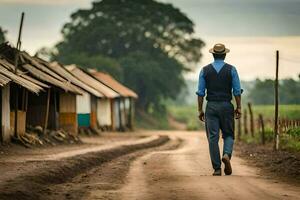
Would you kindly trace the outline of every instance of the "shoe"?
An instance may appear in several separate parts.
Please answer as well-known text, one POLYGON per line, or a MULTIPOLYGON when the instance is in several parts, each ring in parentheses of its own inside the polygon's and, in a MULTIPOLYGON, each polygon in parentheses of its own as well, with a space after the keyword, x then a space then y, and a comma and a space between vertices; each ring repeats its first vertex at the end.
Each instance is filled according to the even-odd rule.
POLYGON ((221 176, 222 174, 221 169, 216 169, 212 175, 215 176, 221 176))
POLYGON ((227 154, 224 154, 223 158, 222 156, 222 162, 224 163, 225 167, 224 171, 225 175, 231 175, 232 173, 232 169, 229 156, 227 154))

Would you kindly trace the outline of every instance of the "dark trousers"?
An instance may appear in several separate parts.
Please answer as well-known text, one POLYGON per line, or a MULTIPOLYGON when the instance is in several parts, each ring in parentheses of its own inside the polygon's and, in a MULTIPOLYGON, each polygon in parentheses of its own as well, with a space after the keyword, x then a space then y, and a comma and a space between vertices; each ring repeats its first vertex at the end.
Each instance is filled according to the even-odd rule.
POLYGON ((207 136, 209 144, 209 149, 212 165, 214 169, 221 169, 221 162, 219 146, 219 136, 220 130, 222 131, 223 145, 223 155, 226 154, 231 158, 233 148, 234 140, 234 108, 231 102, 217 102, 209 101, 207 104, 205 114, 205 124, 207 136))

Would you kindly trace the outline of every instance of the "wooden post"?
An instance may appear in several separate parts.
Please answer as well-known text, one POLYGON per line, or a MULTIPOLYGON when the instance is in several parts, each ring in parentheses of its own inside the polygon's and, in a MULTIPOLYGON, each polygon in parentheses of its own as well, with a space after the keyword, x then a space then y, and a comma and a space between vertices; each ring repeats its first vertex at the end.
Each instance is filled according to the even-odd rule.
POLYGON ((241 126, 241 119, 240 117, 237 121, 237 127, 238 133, 237 137, 240 142, 241 139, 241 133, 242 135, 241 131, 242 133, 241 126))
POLYGON ((250 116, 250 132, 252 137, 254 137, 254 119, 253 114, 252 107, 251 103, 248 103, 248 107, 250 116))
POLYGON ((129 101, 129 111, 128 115, 129 121, 129 127, 131 131, 133 129, 132 118, 132 110, 133 112, 132 105, 132 99, 130 96, 129 101))
POLYGON ((279 64, 279 52, 277 49, 276 54, 276 75, 274 87, 275 91, 275 105, 274 128, 274 150, 278 150, 279 148, 279 141, 278 124, 278 108, 279 104, 278 97, 279 97, 278 92, 279 83, 278 85, 279 64))
POLYGON ((110 99, 111 111, 111 123, 112 121, 111 126, 111 130, 114 131, 115 131, 115 116, 114 111, 115 113, 114 103, 115 99, 110 99))
POLYGON ((247 114, 247 109, 244 109, 244 116, 243 120, 244 132, 247 136, 248 133, 248 121, 247 117, 248 119, 247 114))
MULTIPOLYGON (((17 74, 18 63, 19 57, 19 51, 21 47, 21 37, 23 25, 24 17, 24 12, 22 12, 20 25, 19 30, 17 43, 15 53, 15 58, 14 62, 15 68, 15 74, 17 74)), ((18 86, 17 87, 15 93, 15 98, 16 96, 15 103, 15 108, 14 125, 14 135, 17 139, 18 137, 18 118, 18 86)))
POLYGON ((49 87, 47 95, 47 102, 46 109, 45 120, 43 133, 46 134, 46 130, 48 125, 49 109, 50 103, 50 98, 51 90, 49 87))
POLYGON ((123 124, 122 118, 122 114, 121 105, 122 101, 120 97, 118 100, 118 109, 119 113, 118 111, 119 117, 119 125, 120 125, 119 129, 120 131, 124 131, 124 128, 122 124, 123 124))
POLYGON ((265 135, 264 122, 262 114, 259 114, 259 121, 261 129, 261 137, 262 143, 264 146, 265 142, 265 135))

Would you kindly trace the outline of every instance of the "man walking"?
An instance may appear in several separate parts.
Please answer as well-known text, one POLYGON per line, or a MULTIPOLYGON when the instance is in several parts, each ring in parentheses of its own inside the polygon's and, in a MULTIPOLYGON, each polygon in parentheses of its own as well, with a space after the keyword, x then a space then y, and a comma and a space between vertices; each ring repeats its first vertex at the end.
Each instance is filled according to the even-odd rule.
POLYGON ((198 96, 198 103, 199 119, 204 122, 205 122, 206 132, 209 144, 209 151, 214 172, 213 176, 221 176, 221 164, 220 151, 218 146, 220 129, 222 133, 223 143, 224 143, 222 161, 225 166, 224 172, 227 176, 232 174, 232 169, 230 161, 232 155, 234 140, 234 114, 237 119, 241 117, 241 94, 242 92, 239 77, 236 69, 231 65, 224 62, 226 55, 230 50, 226 48, 223 44, 216 44, 209 52, 213 54, 214 62, 202 68, 199 77, 198 90, 196 93, 198 96), (203 111, 203 100, 206 92, 207 93, 206 97, 207 103, 205 114, 203 111), (232 93, 236 101, 236 108, 234 111, 234 107, 231 102, 232 98, 232 93))

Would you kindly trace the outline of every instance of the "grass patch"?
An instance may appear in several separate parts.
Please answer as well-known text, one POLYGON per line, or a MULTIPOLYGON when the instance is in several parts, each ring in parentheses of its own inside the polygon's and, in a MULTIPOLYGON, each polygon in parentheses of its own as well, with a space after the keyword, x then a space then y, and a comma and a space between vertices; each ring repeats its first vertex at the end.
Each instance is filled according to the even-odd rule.
POLYGON ((291 129, 286 132, 288 133, 281 136, 281 140, 282 148, 294 151, 300 151, 300 128, 294 128, 296 129, 291 129))
MULTIPOLYGON (((296 119, 300 119, 300 105, 279 105, 279 117, 281 118, 296 119)), ((274 118, 274 105, 254 105, 253 107, 253 111, 256 117, 259 114, 263 114, 263 117, 266 118, 274 118)))
POLYGON ((200 130, 198 129, 204 130, 204 123, 201 123, 198 119, 198 110, 196 106, 185 106, 171 105, 173 106, 168 106, 167 111, 168 109, 169 114, 176 120, 187 125, 187 130, 200 130))

